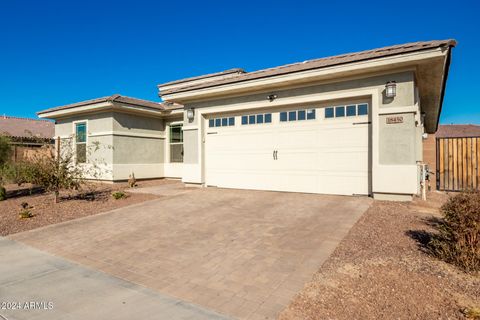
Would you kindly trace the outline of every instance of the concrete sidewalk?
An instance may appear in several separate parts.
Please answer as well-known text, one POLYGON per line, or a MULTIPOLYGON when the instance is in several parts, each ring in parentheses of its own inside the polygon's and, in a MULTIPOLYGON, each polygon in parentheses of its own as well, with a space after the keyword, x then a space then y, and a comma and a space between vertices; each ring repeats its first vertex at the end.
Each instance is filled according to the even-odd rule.
POLYGON ((64 320, 75 319, 143 319, 228 319, 216 313, 182 301, 158 293, 143 287, 100 272, 89 269, 8 239, 0 238, 0 319, 44 319, 49 320, 60 319, 64 320), (11 310, 14 306, 21 309, 11 310), (35 307, 30 302, 37 302, 35 307))

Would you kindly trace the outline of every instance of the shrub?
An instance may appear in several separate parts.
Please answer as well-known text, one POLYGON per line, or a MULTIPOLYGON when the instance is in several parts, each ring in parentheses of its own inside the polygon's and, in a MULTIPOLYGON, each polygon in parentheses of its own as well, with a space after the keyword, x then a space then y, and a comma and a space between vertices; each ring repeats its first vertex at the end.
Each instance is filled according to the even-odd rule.
POLYGON ((2 201, 6 200, 7 196, 6 193, 6 189, 2 186, 0 184, 0 201, 2 201))
POLYGON ((0 135, 0 166, 1 166, 8 162, 10 159, 12 152, 11 142, 9 138, 3 135, 0 135))
POLYGON ((122 199, 127 197, 126 193, 122 191, 117 191, 112 193, 113 198, 116 200, 122 199))
POLYGON ((27 219, 33 217, 33 215, 31 211, 29 209, 31 208, 27 202, 22 202, 21 204, 21 208, 22 208, 19 214, 19 218, 23 219, 27 219))
POLYGON ((428 245, 432 253, 439 258, 445 261, 456 265, 467 271, 480 271, 480 192, 464 192, 451 197, 442 207, 443 220, 439 227, 439 234, 432 237, 428 245))

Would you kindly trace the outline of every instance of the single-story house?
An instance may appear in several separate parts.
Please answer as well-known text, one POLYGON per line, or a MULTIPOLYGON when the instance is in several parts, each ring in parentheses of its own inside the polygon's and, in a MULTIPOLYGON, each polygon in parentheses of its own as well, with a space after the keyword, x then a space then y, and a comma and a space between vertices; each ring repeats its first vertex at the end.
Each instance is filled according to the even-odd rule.
POLYGON ((449 125, 439 125, 437 132, 428 136, 425 140, 423 150, 424 156, 424 162, 428 165, 430 173, 430 189, 434 190, 451 191, 459 191, 469 189, 475 189, 480 190, 480 125, 466 124, 451 124, 449 125))
POLYGON ((51 153, 47 149, 41 147, 52 145, 53 147, 53 138, 55 131, 55 127, 54 122, 47 120, 42 120, 26 118, 14 117, 4 115, 0 117, 0 134, 10 138, 12 146, 12 161, 17 162, 30 158, 38 154, 48 155, 51 153))
POLYGON ((159 103, 116 95, 49 109, 39 112, 39 117, 56 120, 56 136, 64 138, 74 135, 79 162, 88 162, 97 157, 104 157, 108 172, 102 178, 110 181, 125 180, 133 172, 137 178, 176 177, 188 184, 234 188, 347 195, 370 195, 378 199, 408 200, 419 193, 424 133, 434 133, 437 129, 450 64, 452 47, 456 45, 454 39, 411 43, 317 59, 251 72, 235 69, 157 85, 163 102, 159 103), (85 145, 97 142, 114 147, 89 157, 85 156, 85 145))

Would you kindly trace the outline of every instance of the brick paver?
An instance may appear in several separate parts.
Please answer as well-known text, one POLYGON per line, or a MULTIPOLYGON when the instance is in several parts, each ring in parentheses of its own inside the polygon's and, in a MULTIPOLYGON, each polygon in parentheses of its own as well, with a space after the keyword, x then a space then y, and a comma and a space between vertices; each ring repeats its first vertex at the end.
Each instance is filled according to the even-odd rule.
POLYGON ((167 294, 238 318, 251 319, 270 319, 275 317, 312 276, 371 203, 369 198, 207 188, 190 190, 186 193, 147 202, 101 214, 11 236, 11 238, 49 252, 98 269, 113 275, 157 290, 167 294))

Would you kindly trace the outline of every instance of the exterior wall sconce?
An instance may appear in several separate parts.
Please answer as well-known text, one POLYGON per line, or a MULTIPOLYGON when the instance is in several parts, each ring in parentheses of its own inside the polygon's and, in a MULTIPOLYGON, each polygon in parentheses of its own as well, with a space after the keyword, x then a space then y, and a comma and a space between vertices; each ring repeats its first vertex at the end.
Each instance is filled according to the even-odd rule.
POLYGON ((267 96, 267 98, 270 102, 274 101, 277 97, 277 95, 275 94, 271 94, 267 96))
POLYGON ((188 109, 187 112, 187 118, 190 122, 191 121, 194 119, 194 109, 188 109))
POLYGON ((386 83, 385 87, 385 91, 386 97, 390 98, 394 98, 396 95, 396 81, 390 81, 386 83))

